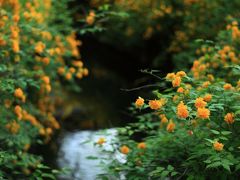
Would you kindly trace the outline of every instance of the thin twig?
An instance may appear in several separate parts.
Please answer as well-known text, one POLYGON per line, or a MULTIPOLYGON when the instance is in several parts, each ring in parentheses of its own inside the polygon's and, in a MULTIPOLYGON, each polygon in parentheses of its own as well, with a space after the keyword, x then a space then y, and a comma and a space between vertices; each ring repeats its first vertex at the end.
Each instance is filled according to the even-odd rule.
POLYGON ((150 85, 146 85, 134 88, 130 89, 120 89, 120 90, 128 92, 133 91, 140 90, 145 88, 154 87, 162 87, 162 86, 155 84, 148 84, 150 85))
POLYGON ((182 175, 178 178, 176 179, 179 180, 186 174, 186 173, 188 169, 189 168, 186 168, 182 175))
MULTIPOLYGON (((146 70, 140 70, 140 72, 148 74, 152 76, 153 76, 158 79, 162 80, 164 79, 160 77, 154 74, 153 75, 153 70, 150 71, 146 70)), ((159 71, 158 70, 158 72, 159 72, 159 71)))

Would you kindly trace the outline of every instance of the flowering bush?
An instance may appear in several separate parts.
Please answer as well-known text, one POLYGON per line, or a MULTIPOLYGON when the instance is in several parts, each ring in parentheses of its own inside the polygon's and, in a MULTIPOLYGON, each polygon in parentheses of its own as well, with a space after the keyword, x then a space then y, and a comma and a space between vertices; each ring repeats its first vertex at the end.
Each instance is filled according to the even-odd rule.
MULTIPOLYGON (((213 40, 218 32, 223 29, 228 19, 232 19, 230 15, 234 17, 238 17, 239 13, 237 9, 240 7, 240 2, 237 0, 232 0, 230 4, 228 0, 207 1, 209 0, 151 0, 147 1, 131 0, 115 0, 111 1, 107 0, 91 0, 90 3, 91 13, 100 6, 108 4, 113 12, 124 12, 128 15, 123 17, 117 16, 106 18, 105 17, 104 26, 107 30, 101 36, 97 36, 96 38, 119 49, 130 53, 136 56, 135 54, 139 55, 138 59, 142 61, 142 56, 146 56, 145 60, 147 63, 152 62, 152 67, 156 68, 163 67, 167 64, 170 64, 179 70, 187 70, 192 64, 197 46, 194 40, 198 38, 213 40)), ((93 17, 90 12, 83 18, 92 24, 93 17)), ((97 26, 101 20, 96 23, 97 26)))
POLYGON ((78 48, 82 43, 76 39, 76 35, 71 27, 71 20, 70 13, 67 9, 67 0, 53 1, 55 0, 35 0, 31 1, 21 0, 0 0, 0 57, 1 61, 0 68, 0 80, 1 102, 0 115, 1 113, 0 134, 1 141, 0 148, 0 177, 10 179, 27 179, 30 177, 47 178, 54 178, 54 174, 59 172, 51 169, 41 164, 42 158, 27 151, 37 143, 48 142, 55 129, 60 129, 60 124, 54 117, 56 106, 62 102, 62 84, 72 86, 76 78, 80 79, 88 74, 88 70, 84 68, 78 48))
POLYGON ((240 42, 238 25, 237 21, 233 21, 225 30, 220 32, 216 42, 203 42, 201 47, 197 50, 198 57, 194 62, 190 72, 179 71, 176 73, 170 73, 164 78, 165 89, 162 91, 156 89, 153 93, 155 97, 150 99, 139 97, 131 108, 138 121, 118 130, 119 134, 119 140, 113 143, 114 152, 109 152, 109 154, 119 152, 125 155, 126 162, 119 161, 118 159, 113 159, 107 167, 109 173, 104 177, 119 178, 124 175, 127 179, 157 179, 166 177, 180 179, 180 178, 195 179, 222 178, 226 179, 231 178, 236 179, 240 173, 239 142, 237 137, 240 132, 238 127, 240 119, 240 108, 239 104, 240 92, 239 42, 240 42), (139 134, 144 138, 140 139, 139 134))

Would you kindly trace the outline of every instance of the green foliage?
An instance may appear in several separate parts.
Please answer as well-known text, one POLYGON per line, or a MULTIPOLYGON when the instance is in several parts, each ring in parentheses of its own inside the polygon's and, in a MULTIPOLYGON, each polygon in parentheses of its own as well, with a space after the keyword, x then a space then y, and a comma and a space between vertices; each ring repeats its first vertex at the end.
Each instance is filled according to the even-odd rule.
POLYGON ((240 173, 239 144, 238 140, 240 115, 239 111, 240 85, 239 56, 239 37, 237 34, 239 31, 237 21, 233 21, 226 30, 220 32, 216 42, 201 40, 197 40, 199 50, 198 55, 194 57, 192 69, 186 74, 183 70, 176 73, 170 73, 165 77, 163 82, 158 83, 164 86, 164 90, 157 89, 152 92, 154 99, 144 99, 139 97, 130 109, 138 121, 118 129, 118 142, 113 142, 114 152, 107 152, 112 156, 116 153, 122 153, 124 161, 114 158, 110 164, 106 165, 107 173, 101 177, 110 178, 119 178, 124 175, 128 179, 162 179, 167 178, 178 179, 182 178, 187 179, 215 179, 219 178, 228 179, 237 179, 240 173))
POLYGON ((50 141, 54 131, 60 128, 60 123, 55 119, 56 111, 56 107, 62 104, 64 96, 63 86, 77 90, 75 80, 80 79, 88 74, 88 70, 84 68, 78 48, 82 44, 77 39, 72 24, 72 13, 68 8, 69 0, 36 0, 32 1, 20 0, 0 0, 0 89, 1 95, 0 102, 0 112, 1 116, 0 125, 0 179, 54 179, 64 171, 53 170, 42 163, 43 160, 41 156, 35 155, 37 147, 50 141))

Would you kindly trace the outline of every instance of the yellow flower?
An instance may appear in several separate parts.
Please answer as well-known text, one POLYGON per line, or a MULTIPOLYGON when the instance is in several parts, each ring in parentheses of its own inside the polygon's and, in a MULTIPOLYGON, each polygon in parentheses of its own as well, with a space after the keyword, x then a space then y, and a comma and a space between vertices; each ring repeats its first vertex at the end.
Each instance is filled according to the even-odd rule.
POLYGON ((95 14, 92 10, 86 18, 86 22, 88 25, 92 25, 94 23, 95 19, 95 14))
POLYGON ((124 154, 128 154, 130 150, 125 144, 124 147, 123 145, 120 149, 120 152, 124 154))
POLYGON ((79 60, 80 61, 73 61, 72 64, 77 67, 82 68, 83 66, 83 62, 79 60))
POLYGON ((58 73, 61 75, 63 75, 65 72, 65 68, 63 67, 59 67, 58 69, 58 73))
POLYGON ((14 111, 20 121, 22 118, 22 108, 18 105, 16 106, 15 107, 14 111))
POLYGON ((195 107, 198 108, 202 108, 206 106, 208 104, 203 100, 204 99, 200 97, 196 99, 195 102, 195 107))
POLYGON ((176 124, 175 126, 175 122, 174 124, 172 120, 171 119, 166 128, 168 132, 173 132, 175 128, 176 124))
POLYGON ((168 73, 166 77, 167 80, 173 80, 174 79, 176 75, 173 73, 168 73))
POLYGON ((45 48, 45 44, 42 42, 38 42, 35 46, 35 52, 40 54, 41 53, 42 53, 45 48))
POLYGON ((101 145, 105 143, 106 142, 105 138, 102 137, 98 139, 97 144, 101 145))
POLYGON ((43 76, 42 79, 45 84, 49 84, 50 82, 50 78, 47 76, 43 76))
POLYGON ((18 98, 21 98, 24 94, 21 88, 17 88, 14 93, 14 96, 18 98))
POLYGON ((186 118, 190 115, 189 114, 187 107, 183 102, 182 100, 178 105, 177 108, 177 116, 180 118, 186 118))
POLYGON ((15 14, 13 17, 13 20, 16 24, 20 19, 19 15, 15 14))
POLYGON ((219 141, 217 141, 213 143, 213 146, 216 151, 222 151, 224 146, 223 144, 218 142, 219 141))
POLYGON ((47 135, 51 135, 53 132, 52 128, 46 128, 46 131, 47 135))
POLYGON ((89 72, 87 68, 84 68, 83 70, 83 74, 84 76, 88 76, 89 72))
POLYGON ((144 99, 140 97, 139 96, 135 103, 135 105, 137 108, 141 108, 144 104, 144 99))
POLYGON ((206 88, 211 84, 210 81, 207 81, 203 83, 202 86, 204 88, 206 88))
POLYGON ((231 84, 229 83, 227 83, 222 87, 226 90, 231 90, 233 88, 231 84))
POLYGON ((164 104, 164 100, 162 99, 160 100, 151 100, 149 101, 149 105, 151 109, 156 110, 160 109, 163 105, 164 104))
POLYGON ((50 59, 47 57, 42 58, 41 60, 44 65, 48 65, 50 63, 50 59))
POLYGON ((212 95, 210 94, 206 94, 203 99, 205 100, 203 101, 210 102, 212 98, 212 95))
POLYGON ((197 111, 197 117, 201 119, 208 119, 210 115, 210 110, 204 107, 202 108, 198 108, 197 111))
POLYGON ((166 114, 162 114, 160 115, 161 121, 161 123, 164 124, 168 122, 168 120, 166 116, 164 115, 166 114))
POLYGON ((51 92, 51 88, 52 90, 51 85, 47 84, 45 87, 45 88, 48 93, 51 92))
POLYGON ((183 77, 187 76, 185 75, 187 74, 183 71, 178 71, 180 72, 177 72, 176 76, 183 77))
POLYGON ((184 89, 181 87, 180 86, 177 90, 177 92, 182 93, 184 92, 184 89))
POLYGON ((44 128, 40 128, 39 131, 40 136, 41 135, 45 135, 46 133, 45 129, 44 128))
POLYGON ((17 88, 14 93, 14 96, 18 98, 19 99, 21 99, 24 103, 25 101, 25 96, 21 88, 17 88))
POLYGON ((234 119, 234 114, 232 113, 227 113, 224 118, 224 121, 228 124, 233 124, 235 120, 234 119))
POLYGON ((146 149, 146 144, 143 142, 139 143, 138 143, 137 147, 139 148, 137 149, 146 149))
POLYGON ((181 77, 177 76, 172 80, 172 85, 173 87, 177 87, 180 86, 181 82, 181 77))
POLYGON ((72 67, 70 69, 69 67, 69 72, 74 73, 76 72, 76 69, 72 67))
POLYGON ((12 48, 13 52, 18 53, 20 51, 19 42, 18 40, 13 40, 12 43, 12 48))
POLYGON ((65 77, 68 81, 69 80, 72 78, 72 75, 69 71, 68 73, 66 73, 65 77))

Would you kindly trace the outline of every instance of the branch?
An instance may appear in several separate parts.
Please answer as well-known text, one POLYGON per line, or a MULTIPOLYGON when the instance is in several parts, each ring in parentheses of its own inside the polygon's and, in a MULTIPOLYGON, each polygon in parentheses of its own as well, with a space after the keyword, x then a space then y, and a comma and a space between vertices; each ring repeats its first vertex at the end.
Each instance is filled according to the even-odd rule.
POLYGON ((155 84, 149 84, 151 85, 146 85, 135 88, 129 89, 120 89, 120 90, 128 92, 133 91, 140 90, 145 88, 156 87, 162 87, 162 86, 155 84))
POLYGON ((147 71, 149 70, 140 70, 140 72, 151 75, 152 76, 153 76, 158 79, 162 80, 164 79, 152 73, 155 71, 156 72, 160 72, 156 70, 147 71))
POLYGON ((176 179, 179 180, 186 174, 186 173, 188 169, 187 167, 181 176, 176 179))

